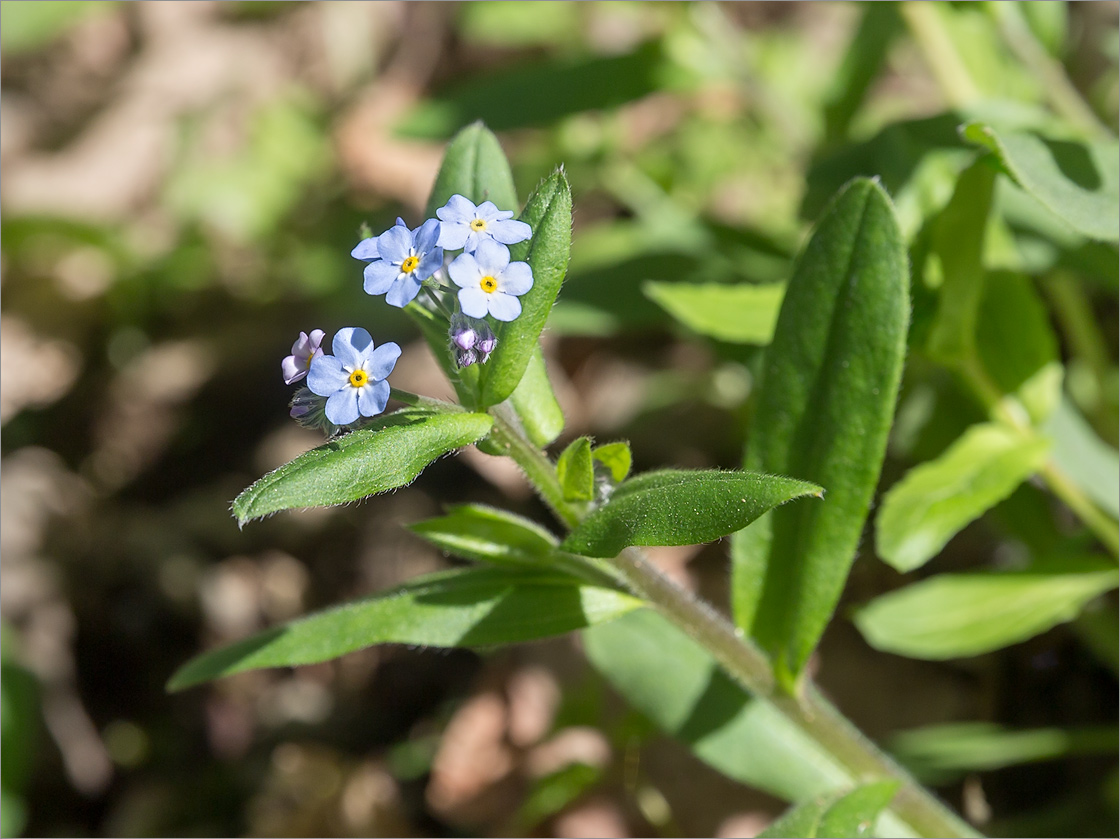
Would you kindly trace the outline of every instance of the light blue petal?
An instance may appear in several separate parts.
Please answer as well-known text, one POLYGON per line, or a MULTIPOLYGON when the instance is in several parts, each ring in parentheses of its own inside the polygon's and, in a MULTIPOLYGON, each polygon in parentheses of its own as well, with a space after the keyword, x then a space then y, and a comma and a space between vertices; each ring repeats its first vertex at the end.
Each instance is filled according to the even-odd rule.
POLYGON ((394 266, 383 260, 378 260, 368 264, 364 270, 364 289, 367 294, 378 295, 386 293, 401 272, 398 266, 394 266))
POLYGON ((530 238, 532 234, 531 226, 523 222, 510 219, 491 222, 488 226, 487 230, 496 241, 508 245, 524 241, 530 238))
POLYGON ((487 300, 491 296, 478 287, 476 282, 475 287, 463 287, 458 293, 460 306, 464 314, 476 318, 482 318, 486 316, 488 311, 487 300))
POLYGON ((437 243, 440 247, 453 250, 463 248, 468 238, 472 232, 468 223, 443 221, 440 225, 440 230, 437 243))
POLYGON ((436 247, 424 254, 419 264, 411 275, 418 281, 422 281, 433 275, 443 264, 443 248, 436 247))
POLYGON ((411 274, 401 274, 393 284, 385 296, 386 303, 397 308, 403 308, 416 297, 421 287, 421 281, 415 272, 411 274))
POLYGON ((368 331, 360 327, 344 327, 337 332, 332 343, 332 349, 334 354, 345 368, 352 370, 364 366, 374 346, 372 337, 368 331))
POLYGON ((526 262, 511 262, 500 278, 499 290, 507 294, 519 296, 530 290, 533 284, 532 268, 526 262))
POLYGON ((330 396, 341 388, 348 385, 348 375, 337 358, 331 355, 324 355, 312 361, 307 378, 306 384, 313 393, 320 396, 330 396))
POLYGON ((474 256, 483 275, 499 276, 510 263, 510 253, 508 248, 504 245, 487 238, 480 242, 474 256))
POLYGON ((382 259, 390 263, 399 263, 409 256, 412 245, 412 235, 406 226, 394 226, 380 235, 378 239, 378 248, 382 259))
POLYGON ((485 201, 478 206, 476 212, 477 217, 489 223, 495 219, 501 212, 493 202, 489 201, 485 201))
POLYGON ((354 388, 348 384, 343 388, 338 390, 329 396, 325 405, 325 413, 328 419, 336 425, 347 425, 356 421, 359 416, 358 398, 359 399, 359 388, 354 388))
POLYGON ((466 253, 460 255, 448 265, 448 273, 452 281, 457 285, 465 289, 471 288, 478 289, 479 282, 481 275, 478 263, 472 254, 466 253))
POLYGON ((505 322, 513 321, 521 314, 522 308, 520 301, 515 297, 497 290, 489 295, 488 305, 489 313, 497 320, 505 322))
POLYGON ((383 381, 376 381, 357 389, 351 388, 358 393, 357 406, 362 416, 371 417, 384 412, 391 390, 387 382, 383 381))
POLYGON ((413 232, 412 237, 414 248, 418 254, 424 254, 430 251, 437 246, 441 225, 439 221, 435 219, 429 219, 413 232))
POLYGON ((437 217, 444 222, 457 222, 468 223, 475 218, 477 209, 475 204, 460 194, 454 194, 444 206, 436 211, 437 217))
POLYGON ((377 237, 371 237, 361 241, 351 252, 351 256, 359 260, 368 261, 379 258, 379 253, 377 245, 377 237))
POLYGON ((376 348, 369 357, 365 369, 373 381, 380 381, 386 379, 391 373, 402 351, 399 345, 394 342, 386 342, 376 348))

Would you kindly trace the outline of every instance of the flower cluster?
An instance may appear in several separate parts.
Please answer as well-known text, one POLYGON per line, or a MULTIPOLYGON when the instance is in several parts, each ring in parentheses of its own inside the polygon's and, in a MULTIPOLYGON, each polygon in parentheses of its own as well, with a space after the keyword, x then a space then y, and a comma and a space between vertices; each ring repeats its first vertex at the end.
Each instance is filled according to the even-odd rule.
MULTIPOLYGON (((364 238, 350 253, 364 263, 364 289, 369 295, 384 296, 387 304, 401 309, 414 301, 425 288, 434 310, 447 318, 449 349, 458 368, 486 362, 499 342, 486 317, 509 323, 522 314, 521 297, 533 287, 532 269, 526 262, 512 261, 508 246, 530 239, 533 229, 487 200, 478 206, 461 195, 454 195, 435 215, 413 230, 402 220, 378 236, 364 238), (463 251, 445 265, 446 251, 463 251), (454 291, 453 306, 443 298, 454 291)), ((334 433, 340 428, 383 412, 391 392, 387 379, 401 353, 399 345, 389 342, 376 347, 369 332, 359 327, 345 327, 334 334, 329 355, 321 348, 326 333, 317 329, 301 334, 281 366, 286 385, 306 380, 291 401, 291 416, 300 424, 334 433)))

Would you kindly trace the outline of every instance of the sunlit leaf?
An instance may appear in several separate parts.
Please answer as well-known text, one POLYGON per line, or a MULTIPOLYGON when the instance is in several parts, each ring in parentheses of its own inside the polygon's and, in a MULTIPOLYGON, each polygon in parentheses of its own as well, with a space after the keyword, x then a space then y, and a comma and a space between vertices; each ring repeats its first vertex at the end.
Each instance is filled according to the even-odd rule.
POLYGON ((517 212, 519 206, 509 163, 495 135, 479 120, 461 129, 448 144, 427 204, 426 217, 435 218, 437 209, 442 208, 453 195, 461 194, 477 205, 489 199, 500 209, 517 212))
POLYGON ((541 567, 557 549, 558 540, 542 527, 513 513, 481 505, 469 504, 453 508, 448 514, 409 525, 409 529, 444 550, 460 557, 499 564, 509 563, 541 567))
POLYGON ((868 837, 874 835, 873 829, 880 814, 890 803, 899 787, 898 781, 882 781, 861 786, 843 795, 821 796, 793 807, 759 834, 758 838, 799 837, 814 839, 826 837, 868 837))
POLYGON ((705 336, 728 342, 766 345, 771 339, 784 292, 784 284, 763 285, 708 283, 704 284, 648 282, 643 285, 644 293, 691 330, 705 336))
POLYGON ((624 442, 616 442, 595 447, 592 451, 593 459, 601 463, 609 469, 612 480, 616 483, 620 483, 626 478, 630 471, 632 462, 632 458, 629 445, 624 442))
POLYGON ((591 501, 594 497, 594 474, 590 438, 580 437, 567 446, 559 457, 556 466, 556 472, 565 500, 572 501, 591 501))

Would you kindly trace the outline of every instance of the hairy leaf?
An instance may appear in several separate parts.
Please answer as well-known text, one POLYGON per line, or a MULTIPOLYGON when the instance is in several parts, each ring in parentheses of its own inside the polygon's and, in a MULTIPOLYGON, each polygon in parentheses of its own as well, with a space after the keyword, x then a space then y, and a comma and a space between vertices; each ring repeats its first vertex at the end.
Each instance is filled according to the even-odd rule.
POLYGON ((815 485, 793 479, 750 472, 689 471, 666 470, 641 474, 619 485, 608 502, 588 515, 561 544, 564 550, 591 557, 612 557, 631 545, 689 545, 712 541, 740 529, 770 509, 793 499, 809 495, 820 496, 822 491, 815 485))
POLYGON ((534 445, 542 448, 554 442, 564 429, 565 419, 548 377, 547 367, 539 345, 531 355, 523 377, 511 395, 510 402, 520 419, 527 436, 534 445))
POLYGON ((529 520, 506 511, 479 505, 469 504, 453 508, 447 515, 408 525, 410 530, 444 550, 457 556, 473 560, 500 564, 541 565, 556 551, 558 541, 551 533, 529 520))
POLYGON ((494 568, 473 568, 429 575, 378 595, 321 612, 263 632, 229 646, 199 655, 177 671, 167 685, 172 691, 245 670, 318 663, 376 644, 399 643, 443 647, 479 647, 544 638, 610 620, 641 606, 641 601, 620 592, 584 584, 563 575, 494 568))
POLYGON ((773 341, 766 351, 759 401, 749 435, 745 458, 746 469, 796 476, 827 488, 824 503, 792 505, 776 510, 736 536, 733 545, 733 605, 737 622, 773 654, 779 677, 788 682, 799 673, 834 610, 844 585, 879 475, 901 376, 910 306, 906 255, 889 199, 875 182, 856 179, 837 196, 799 258, 788 286, 773 341))
POLYGON ((919 567, 938 553, 950 539, 966 525, 1009 496, 1019 484, 1039 469, 1046 460, 1050 446, 1046 439, 1021 433, 1001 425, 987 423, 973 426, 936 460, 925 462, 914 468, 886 494, 876 522, 876 546, 881 557, 899 571, 906 572, 919 567))
POLYGON ((556 472, 566 501, 591 501, 594 497, 594 474, 590 438, 580 437, 567 446, 559 457, 556 466, 556 472))
POLYGON ((435 218, 437 209, 442 208, 453 195, 460 194, 476 204, 488 200, 497 205, 499 209, 517 211, 519 207, 509 163, 495 135, 479 120, 460 130, 448 144, 427 204, 426 218, 435 218))
POLYGON ((436 413, 426 409, 408 408, 376 419, 367 426, 309 451, 260 479, 240 494, 233 504, 233 511, 240 524, 280 510, 342 504, 406 485, 415 479, 430 462, 443 455, 480 439, 490 431, 493 421, 488 415, 469 413, 436 413))
POLYGON ((727 342, 763 345, 770 343, 784 292, 784 284, 759 285, 714 283, 698 284, 649 281, 643 285, 643 292, 676 319, 692 330, 702 335, 727 342))
POLYGON ((793 807, 759 834, 758 838, 803 837, 807 839, 816 839, 826 837, 868 837, 873 835, 873 829, 880 814, 889 804, 900 786, 898 781, 880 781, 855 788, 846 794, 821 796, 793 807))
POLYGON ((592 450, 592 458, 608 468, 615 483, 620 483, 626 478, 630 471, 632 463, 632 458, 629 445, 624 442, 616 442, 598 446, 592 450))

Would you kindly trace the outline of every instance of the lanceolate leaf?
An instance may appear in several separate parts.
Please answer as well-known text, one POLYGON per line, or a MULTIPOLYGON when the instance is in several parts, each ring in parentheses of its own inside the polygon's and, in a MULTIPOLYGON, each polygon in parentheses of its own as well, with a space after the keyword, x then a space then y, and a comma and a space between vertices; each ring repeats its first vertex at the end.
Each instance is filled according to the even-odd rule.
POLYGON ((938 660, 977 655, 1017 643, 1074 618, 1088 601, 1117 586, 1117 569, 1101 569, 1098 564, 1096 571, 941 574, 875 599, 855 614, 855 623, 873 648, 914 658, 938 660))
POLYGON ((745 461, 747 469, 795 476, 825 486, 824 503, 790 505, 775 511, 735 537, 733 545, 733 604, 737 622, 773 654, 780 677, 792 679, 801 669, 827 623, 840 597, 878 478, 901 376, 910 306, 906 255, 889 199, 874 181, 856 179, 841 192, 823 217, 796 266, 785 297, 774 338, 766 353, 759 403, 749 435, 745 461))
POLYGON ((664 470, 642 474, 619 485, 608 502, 583 519, 562 544, 562 550, 591 557, 613 557, 628 546, 687 545, 712 541, 740 529, 772 508, 796 498, 809 495, 820 496, 820 488, 812 484, 778 476, 747 472, 694 471, 664 470))
POLYGON ((771 339, 784 292, 784 284, 759 285, 714 283, 698 284, 649 281, 643 285, 643 292, 681 323, 699 334, 727 342, 766 345, 771 339))
POLYGON ((585 436, 574 441, 561 453, 556 466, 557 476, 566 501, 590 501, 594 496, 594 474, 590 440, 585 436))
POLYGON ((459 131, 447 146, 442 164, 429 198, 426 214, 427 218, 435 218, 437 209, 443 207, 453 194, 461 194, 477 205, 489 199, 501 209, 517 212, 519 207, 509 164, 495 135, 480 122, 475 122, 459 131))
POLYGON ((533 287, 520 298, 523 313, 513 321, 502 324, 497 331, 498 345, 481 372, 481 405, 487 407, 503 401, 511 395, 522 378, 567 271, 571 240, 571 191, 563 170, 558 170, 543 182, 530 198, 520 219, 531 226, 534 234, 528 242, 513 245, 510 249, 512 261, 527 261, 533 271, 533 287))
POLYGON ((963 130, 963 138, 993 151, 1015 182, 1077 231, 1093 239, 1115 242, 1120 238, 1120 150, 1116 141, 1094 143, 1052 140, 1032 133, 998 130, 980 123, 972 123, 963 130))
POLYGON ((1011 494, 1018 485, 1041 467, 1049 451, 1049 441, 1036 435, 1028 435, 998 424, 980 424, 972 427, 938 458, 915 467, 887 493, 876 521, 876 546, 881 557, 899 571, 906 572, 919 567, 935 555, 959 530, 1011 494))
POLYGON ((240 494, 233 504, 233 511, 240 524, 280 510, 342 504, 406 485, 415 479, 428 464, 440 456, 481 439, 490 431, 493 421, 489 415, 457 412, 437 413, 424 409, 408 408, 377 419, 367 426, 309 451, 262 478, 240 494))
POLYGON ((612 619, 641 606, 641 601, 617 591, 582 584, 565 575, 491 568, 478 568, 440 573, 417 579, 392 591, 312 615, 195 658, 174 674, 167 687, 176 691, 208 680, 251 669, 298 665, 326 661, 352 651, 380 643, 399 643, 443 647, 474 647, 532 640, 560 634, 612 619))
POLYGON ((539 345, 530 356, 524 375, 510 397, 510 402, 520 419, 527 436, 534 445, 543 448, 554 442, 563 430, 565 419, 549 380, 545 361, 539 345))
POLYGON ((500 564, 505 563, 541 566, 556 551, 558 542, 554 536, 533 522, 505 511, 480 505, 463 505, 452 510, 446 515, 409 525, 409 529, 449 553, 469 559, 500 564))
POLYGON ((873 830, 878 816, 889 804, 900 786, 897 781, 882 781, 858 787, 847 794, 822 796, 793 807, 759 834, 758 838, 803 837, 807 839, 819 839, 825 837, 868 837, 874 835, 873 830))

